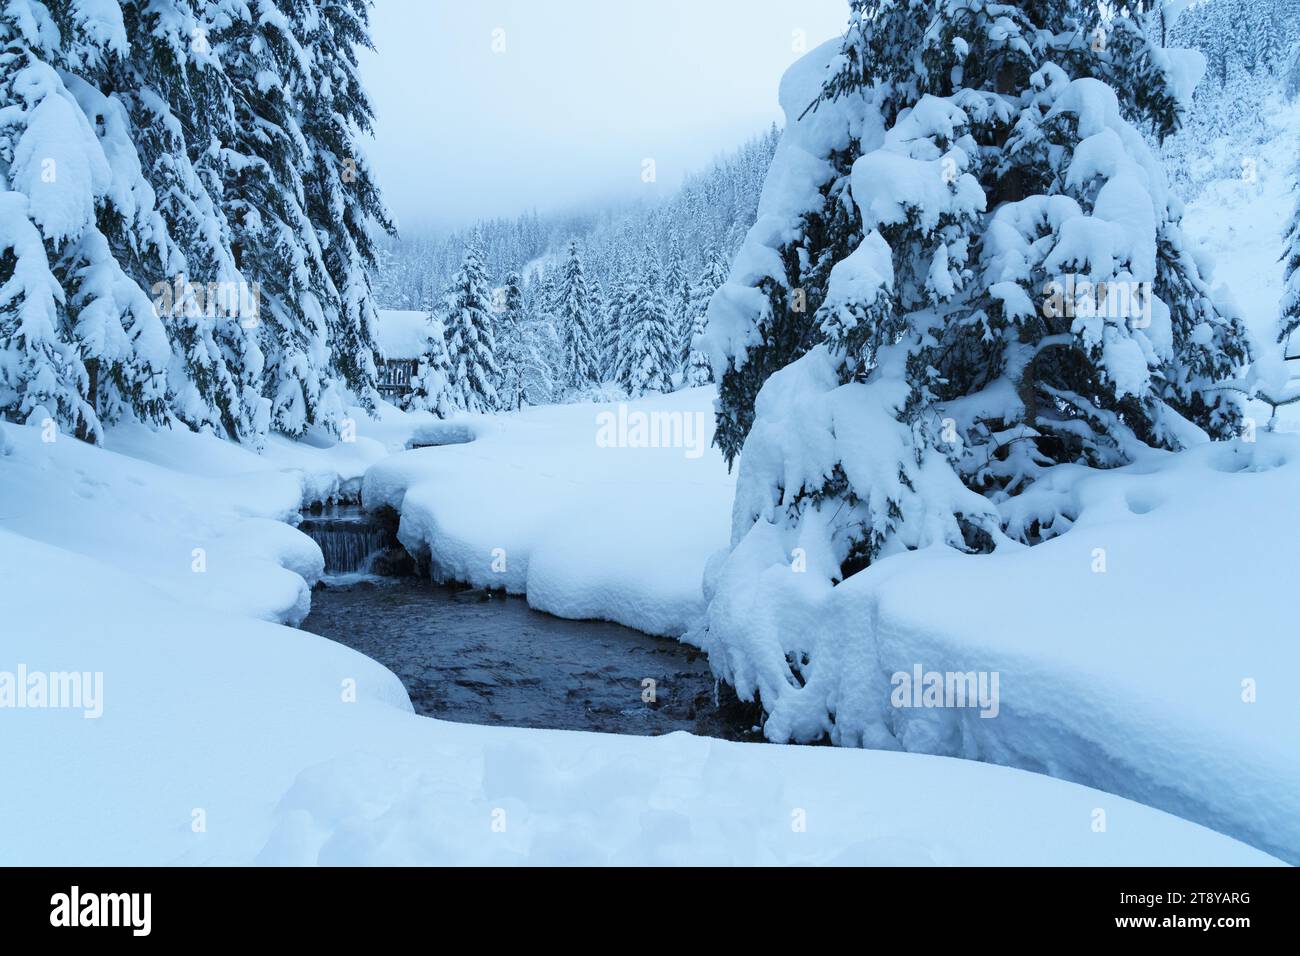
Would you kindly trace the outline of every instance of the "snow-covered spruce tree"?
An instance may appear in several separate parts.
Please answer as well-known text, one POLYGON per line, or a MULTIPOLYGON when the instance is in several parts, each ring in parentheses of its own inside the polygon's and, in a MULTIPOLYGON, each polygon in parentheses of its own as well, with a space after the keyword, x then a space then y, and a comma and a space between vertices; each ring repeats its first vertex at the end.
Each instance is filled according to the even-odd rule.
POLYGON ((407 409, 428 411, 441 419, 450 417, 458 408, 456 391, 452 384, 452 363, 447 347, 443 323, 437 315, 431 313, 428 318, 424 344, 412 383, 412 390, 406 401, 407 409))
POLYGON ((691 318, 691 329, 686 342, 687 355, 685 369, 685 384, 689 387, 697 387, 713 381, 713 374, 708 355, 703 348, 703 337, 706 333, 708 305, 713 296, 727 280, 728 267, 724 254, 716 247, 706 253, 704 268, 692 287, 689 311, 691 318))
POLYGON ((969 552, 1037 542, 1070 526, 1070 502, 1039 480, 1059 466, 1117 467, 1151 447, 1171 449, 1236 434, 1241 417, 1237 396, 1223 385, 1251 360, 1241 322, 1220 312, 1180 234, 1180 208, 1135 123, 1160 136, 1177 129, 1193 63, 1148 42, 1141 6, 1121 5, 1122 18, 1103 22, 1086 2, 989 3, 972 0, 854 0, 851 28, 841 48, 824 47, 794 67, 783 85, 789 120, 764 207, 728 282, 711 303, 708 339, 715 368, 725 368, 722 419, 737 427, 735 379, 756 349, 770 358, 778 327, 785 343, 822 341, 764 383, 741 460, 730 557, 708 575, 708 620, 698 636, 721 676, 768 711, 767 737, 889 746, 887 704, 852 682, 870 679, 857 671, 818 672, 819 662, 836 658, 826 641, 870 641, 851 627, 827 632, 773 622, 812 622, 829 589, 888 555, 938 544, 969 552), (784 221, 805 224, 838 216, 862 237, 824 266, 826 286, 802 332, 774 322, 775 302, 789 302, 798 273, 769 241, 784 221), (807 574, 789 573, 797 548, 807 574), (852 169, 841 191, 835 169, 852 169))
POLYGON ((160 240, 153 255, 131 246, 114 251, 134 277, 152 291, 171 344, 172 358, 167 377, 169 410, 191 428, 217 432, 257 446, 269 425, 269 404, 260 394, 263 361, 251 317, 239 313, 250 304, 249 286, 235 265, 229 224, 221 204, 220 153, 209 145, 226 137, 233 120, 233 90, 213 54, 208 36, 190 0, 119 0, 126 32, 133 40, 128 55, 113 55, 105 64, 103 85, 125 107, 142 170, 157 196, 157 210, 173 243, 160 240))
POLYGON ((490 291, 477 246, 471 243, 466 249, 461 268, 453 279, 447 298, 446 339, 451 361, 453 387, 457 408, 480 413, 495 411, 501 406, 496 387, 500 377, 495 354, 496 349, 490 291))
POLYGON ((521 350, 522 358, 522 378, 524 401, 529 404, 550 404, 562 401, 563 387, 560 377, 561 369, 557 360, 562 351, 560 339, 550 314, 542 308, 539 290, 531 296, 531 305, 526 296, 525 320, 523 329, 521 350))
MULTIPOLYGON (((684 387, 698 387, 708 384, 713 380, 712 371, 708 354, 696 346, 689 349, 683 381, 684 387)), ((703 314, 698 314, 693 328, 692 341, 700 340, 705 333, 705 322, 703 314)))
MULTIPOLYGON (((823 340, 821 323, 810 320, 824 302, 830 269, 857 247, 863 236, 857 209, 848 196, 849 169, 872 131, 861 126, 875 121, 871 67, 882 57, 905 63, 907 51, 924 41, 925 55, 931 64, 945 58, 917 22, 932 22, 928 4, 908 0, 886 5, 876 0, 851 0, 851 23, 818 103, 785 102, 788 129, 773 161, 777 178, 801 164, 818 172, 806 186, 820 198, 816 204, 794 203, 791 192, 769 198, 759 211, 759 222, 781 227, 788 241, 768 246, 764 241, 739 260, 751 274, 733 277, 738 287, 728 308, 747 315, 752 309, 756 289, 768 300, 755 329, 747 320, 736 328, 742 339, 727 342, 730 332, 719 329, 720 402, 716 441, 730 462, 736 457, 752 422, 755 397, 768 376, 823 340), (887 38, 869 27, 887 17, 897 27, 907 26, 907 35, 887 38), (838 105, 833 111, 821 104, 829 99, 838 105)), ((1170 79, 1164 52, 1151 47, 1137 22, 1120 16, 1102 25, 1086 4, 1054 1, 1045 5, 1061 23, 1071 18, 1070 39, 1059 43, 1054 54, 1071 77, 1122 78, 1126 102, 1160 138, 1175 130, 1183 108, 1170 79)), ((987 5, 963 2, 957 10, 941 2, 932 13, 951 22, 947 37, 960 42, 971 21, 989 14, 987 5)), ((947 87, 950 82, 928 66, 934 81, 920 74, 910 86, 912 98, 947 87)), ((755 242, 760 231, 755 230, 745 244, 755 242)), ((954 53, 945 59, 956 66, 954 53)))
POLYGON ((591 283, 592 336, 594 351, 594 363, 598 381, 603 383, 612 379, 616 362, 612 354, 616 349, 616 337, 610 334, 610 300, 603 285, 598 279, 591 283))
POLYGON ((526 321, 522 278, 518 272, 513 272, 507 277, 503 292, 504 298, 497 317, 496 336, 500 373, 500 383, 498 389, 501 406, 504 410, 518 410, 524 406, 526 391, 526 370, 528 363, 526 332, 526 321))
POLYGON ((1298 200, 1285 240, 1285 249, 1283 257, 1285 281, 1283 295, 1281 301, 1281 323, 1279 340, 1282 344, 1287 356, 1295 355, 1300 348, 1300 342, 1294 342, 1294 334, 1300 326, 1300 200, 1298 200))
POLYGON ((1265 8, 1260 10, 1256 19, 1256 29, 1254 34, 1252 55, 1256 71, 1272 73, 1277 70, 1284 59, 1286 51, 1284 32, 1278 21, 1276 11, 1265 8))
POLYGON ((556 314, 562 345, 562 372, 564 385, 570 392, 580 392, 598 383, 599 375, 596 363, 596 348, 592 331, 591 301, 576 241, 571 241, 559 284, 556 314))
POLYGON ((77 348, 63 332, 65 326, 63 290, 52 273, 39 229, 31 222, 28 198, 16 191, 0 191, 0 414, 16 421, 40 424, 48 417, 80 435, 98 432, 98 420, 87 398, 89 388, 88 375, 77 348))
POLYGON ((629 280, 623 280, 611 288, 606 312, 605 323, 600 344, 600 350, 604 359, 606 372, 603 377, 608 381, 618 381, 622 367, 622 354, 621 349, 624 338, 624 332, 637 300, 636 284, 629 280))
POLYGON ((686 368, 694 324, 691 310, 692 294, 690 283, 682 258, 680 240, 674 233, 674 242, 664 274, 663 287, 663 296, 669 317, 669 324, 674 350, 674 373, 686 368))
POLYGON ((1300 43, 1296 43, 1284 61, 1283 89, 1287 99, 1293 101, 1300 96, 1300 43))
POLYGON ((635 298, 627 301, 622 316, 623 327, 619 345, 620 363, 618 382, 633 398, 649 392, 671 392, 673 387, 671 375, 675 365, 675 351, 667 308, 663 300, 660 269, 653 250, 647 249, 645 259, 645 267, 634 293, 635 298))
POLYGON ((373 111, 357 72, 357 49, 372 49, 369 33, 369 0, 337 0, 319 4, 304 22, 307 29, 303 45, 310 53, 312 65, 309 80, 296 94, 301 110, 302 133, 308 149, 304 173, 305 213, 324 238, 321 252, 324 270, 331 280, 325 291, 334 293, 324 304, 329 336, 329 368, 366 409, 373 409, 377 401, 375 327, 378 320, 370 276, 377 263, 374 236, 380 229, 391 234, 394 228, 357 139, 373 130, 373 111))
POLYGON ((154 194, 141 172, 124 109, 80 76, 99 77, 110 57, 126 54, 126 31, 115 3, 93 8, 15 0, 0 9, 0 151, 5 219, 0 235, 0 411, 20 421, 47 414, 82 439, 99 441, 103 425, 128 416, 159 422, 166 413, 168 340, 147 292, 122 267, 112 250, 126 248, 165 250, 168 241, 154 210, 154 194))
POLYGON ((210 0, 205 15, 213 25, 211 45, 232 87, 234 120, 223 145, 223 187, 237 268, 259 292, 259 343, 265 358, 263 391, 271 400, 272 427, 294 437, 313 424, 334 425, 343 413, 339 397, 330 386, 330 321, 325 310, 339 298, 327 269, 319 231, 307 213, 308 197, 304 174, 315 158, 302 130, 303 111, 296 92, 306 90, 314 81, 311 55, 301 42, 315 16, 314 4, 263 2, 254 9, 237 0, 210 0))

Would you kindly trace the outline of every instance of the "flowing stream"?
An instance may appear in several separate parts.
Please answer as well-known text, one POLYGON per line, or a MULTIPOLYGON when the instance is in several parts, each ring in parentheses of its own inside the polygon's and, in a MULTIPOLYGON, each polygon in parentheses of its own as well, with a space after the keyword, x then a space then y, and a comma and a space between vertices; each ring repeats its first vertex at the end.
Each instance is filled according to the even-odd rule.
POLYGON ((325 571, 327 575, 336 575, 368 572, 371 558, 393 544, 392 532, 357 506, 331 505, 305 514, 298 528, 319 544, 325 559, 325 571))
POLYGON ((416 576, 380 577, 364 573, 375 566, 395 567, 392 529, 355 509, 344 508, 305 517, 301 527, 322 545, 329 573, 313 594, 312 610, 302 628, 347 645, 389 667, 402 681, 418 714, 459 722, 646 735, 683 731, 738 740, 762 739, 752 729, 757 722, 754 706, 738 702, 725 686, 719 690, 702 652, 675 640, 653 637, 612 623, 564 620, 532 610, 523 599, 438 585, 416 576))

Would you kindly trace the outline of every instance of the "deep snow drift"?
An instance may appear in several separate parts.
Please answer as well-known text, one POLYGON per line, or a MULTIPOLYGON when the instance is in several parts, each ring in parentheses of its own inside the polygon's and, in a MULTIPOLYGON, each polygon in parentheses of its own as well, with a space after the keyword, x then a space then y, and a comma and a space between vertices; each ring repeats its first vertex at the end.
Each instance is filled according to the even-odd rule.
POLYGON ((1257 444, 1214 445, 1061 484, 1062 510, 1076 516, 1071 531, 1034 548, 975 558, 937 547, 888 558, 834 588, 795 572, 780 537, 749 535, 725 572, 756 582, 715 609, 704 645, 717 672, 747 700, 757 691, 770 712, 765 734, 775 741, 815 739, 826 732, 836 743, 956 755, 1033 769, 1100 787, 1205 823, 1293 860, 1300 859, 1300 705, 1284 677, 1300 667, 1288 594, 1300 517, 1294 503, 1300 480, 1300 440, 1263 434, 1257 444), (891 676, 919 664, 927 670, 1000 674, 1000 709, 996 719, 982 719, 974 709, 901 708, 891 705, 891 676), (802 687, 784 678, 786 658, 812 660, 802 687))

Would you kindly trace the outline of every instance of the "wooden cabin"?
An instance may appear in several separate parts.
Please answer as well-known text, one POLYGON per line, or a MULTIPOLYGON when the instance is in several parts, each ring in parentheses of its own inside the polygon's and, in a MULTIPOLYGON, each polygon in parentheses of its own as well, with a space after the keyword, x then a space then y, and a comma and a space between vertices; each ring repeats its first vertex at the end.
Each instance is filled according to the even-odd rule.
POLYGON ((386 357, 382 365, 378 369, 378 390, 385 399, 395 404, 400 404, 402 398, 411 392, 412 388, 411 384, 418 365, 418 360, 401 357, 386 357))
POLYGON ((385 360, 378 368, 378 389, 385 400, 397 405, 402 405, 406 396, 412 391, 412 384, 430 329, 434 325, 428 313, 421 311, 380 310, 377 342, 385 360))

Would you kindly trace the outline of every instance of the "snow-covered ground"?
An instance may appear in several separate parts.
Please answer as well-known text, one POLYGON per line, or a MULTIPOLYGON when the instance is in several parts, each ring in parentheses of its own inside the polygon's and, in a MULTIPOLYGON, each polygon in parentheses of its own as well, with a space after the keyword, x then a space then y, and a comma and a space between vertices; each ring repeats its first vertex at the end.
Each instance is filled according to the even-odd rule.
POLYGON ((562 617, 611 620, 653 634, 680 637, 703 611, 702 578, 707 558, 728 543, 734 481, 712 441, 714 388, 701 388, 632 402, 541 407, 510 416, 469 419, 474 442, 417 450, 384 461, 366 474, 363 499, 367 508, 393 507, 403 516, 398 536, 411 552, 430 557, 437 572, 446 578, 525 595, 533 607, 562 617))
MULTIPOLYGON (((1208 446, 1178 456, 1159 453, 1129 468, 1061 483, 1057 510, 1077 517, 1063 537, 1028 551, 973 559, 939 548, 889 559, 839 588, 813 589, 783 551, 760 556, 743 637, 728 642, 747 651, 731 658, 712 644, 714 669, 747 696, 758 690, 772 712, 766 731, 776 741, 811 739, 827 731, 840 743, 961 756, 1038 770, 1164 807, 1296 860, 1300 855, 1300 703, 1275 681, 1300 669, 1300 649, 1289 637, 1293 615, 1283 599, 1292 550, 1300 535, 1300 512, 1292 504, 1300 484, 1300 441, 1261 433, 1259 442, 1208 446), (992 720, 972 710, 893 708, 890 675, 916 666, 939 671, 1000 673, 1001 713, 992 720), (820 663, 805 686, 793 687, 783 676, 786 655, 801 653, 820 663), (800 635, 797 648, 777 643, 790 630, 800 635), (987 600, 980 595, 1024 595, 1016 600, 987 600), (1105 571, 1094 572, 1100 548, 1105 571)), ((426 550, 449 577, 527 594, 534 606, 570 617, 605 618, 670 635, 701 608, 699 581, 712 549, 725 547, 730 482, 713 452, 694 460, 677 451, 598 448, 592 440, 598 406, 567 406, 477 425, 479 440, 390 457, 367 473, 366 505, 399 508, 407 547, 426 550), (660 508, 648 513, 629 508, 603 488, 632 486, 649 482, 660 508), (504 573, 492 569, 496 548, 504 549, 504 573)), ((708 408, 708 390, 673 397, 683 407, 708 408)), ((664 406, 661 400, 631 405, 631 410, 664 406)))
POLYGON ((1300 706, 1288 677, 1300 670, 1290 593, 1296 539, 1300 539, 1300 443, 1292 436, 1261 435, 1260 443, 1207 446, 1176 456, 1162 454, 1125 469, 1063 483, 1064 511, 1078 516, 1068 533, 1034 548, 974 558, 938 547, 889 558, 831 589, 795 573, 776 539, 766 552, 754 540, 728 573, 747 574, 755 582, 743 611, 719 606, 705 645, 718 672, 746 698, 757 690, 772 713, 764 729, 774 741, 810 739, 828 732, 838 743, 955 755, 1033 769, 1119 793, 1235 835, 1293 861, 1300 859, 1300 706), (991 719, 970 708, 894 706, 891 676, 924 671, 999 674, 999 708, 991 719), (802 687, 785 680, 786 656, 810 658, 802 687), (744 623, 724 633, 727 616, 744 623))
MULTIPOLYGON (((0 863, 809 863, 1258 864, 1271 858, 1219 834, 1123 799, 1039 775, 983 764, 907 754, 727 743, 679 735, 656 739, 464 726, 415 717, 399 681, 383 667, 337 644, 271 622, 296 620, 322 560, 313 542, 282 523, 334 465, 347 477, 368 448, 276 445, 263 458, 208 439, 180 433, 116 430, 106 451, 65 440, 44 444, 37 429, 0 424, 8 453, 0 458, 0 673, 102 673, 96 720, 77 709, 0 708, 0 746, 10 786, 0 789, 0 863), (206 571, 193 571, 195 547, 206 549, 206 571)), ((554 446, 590 438, 592 408, 532 412, 500 423, 501 434, 535 418, 545 434, 515 457, 519 485, 558 463, 554 446)), ((700 474, 701 460, 646 451, 639 471, 659 488, 661 527, 682 517, 680 499, 707 490, 725 498, 725 476, 700 474)), ((667 536, 636 540, 656 527, 642 515, 610 510, 597 532, 611 555, 670 547, 667 536)), ((359 433, 382 449, 400 446, 416 422, 390 411, 384 423, 359 422, 359 433)), ((720 524, 679 536, 682 580, 695 573, 720 524)), ((648 585, 641 600, 667 595, 661 621, 688 612, 685 585, 666 580, 648 585)), ((464 455, 469 445, 404 453, 381 466, 385 474, 444 456, 464 455)), ((487 497, 478 513, 496 519, 487 497)))

